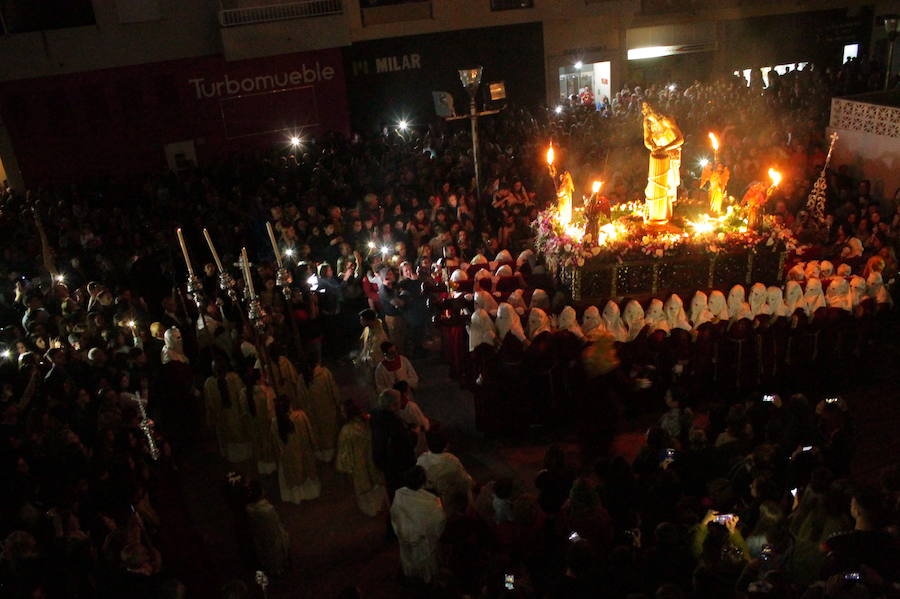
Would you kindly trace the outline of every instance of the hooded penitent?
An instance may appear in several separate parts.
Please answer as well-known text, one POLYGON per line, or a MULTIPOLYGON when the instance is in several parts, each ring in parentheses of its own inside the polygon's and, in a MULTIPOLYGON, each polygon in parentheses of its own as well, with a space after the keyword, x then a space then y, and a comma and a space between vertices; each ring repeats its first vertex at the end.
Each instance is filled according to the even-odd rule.
POLYGON ((624 323, 621 317, 619 306, 614 301, 609 300, 605 306, 602 316, 604 328, 611 334, 616 341, 623 342, 627 341, 628 337, 628 332, 624 323))
POLYGON ((519 270, 527 263, 532 269, 536 263, 535 256, 533 250, 527 249, 522 251, 516 261, 516 265, 519 270))
POLYGON ((498 306, 496 301, 491 294, 483 290, 475 291, 474 301, 476 309, 483 309, 491 315, 496 315, 498 306))
POLYGON ((508 303, 504 302, 499 305, 497 314, 496 325, 498 336, 501 342, 507 334, 511 334, 519 339, 520 341, 525 342, 526 338, 520 318, 513 306, 508 303))
POLYGON ((498 342, 497 332, 493 323, 487 312, 483 309, 477 309, 472 315, 470 323, 467 328, 469 336, 469 351, 474 351, 480 344, 487 344, 494 348, 498 342))
POLYGON ((691 307, 690 322, 695 330, 703 324, 712 320, 713 315, 708 306, 708 297, 703 291, 697 291, 692 298, 691 303, 691 307))
POLYGON ((798 309, 802 309, 805 313, 806 308, 803 296, 803 291, 799 283, 795 281, 788 281, 785 286, 784 298, 788 315, 792 317, 798 309))
POLYGON ((603 328, 603 322, 601 318, 600 313, 596 306, 590 305, 583 314, 581 327, 584 334, 587 335, 593 330, 597 328, 603 328))
POLYGON ((767 315, 771 313, 770 308, 767 303, 767 287, 761 283, 757 282, 752 285, 749 296, 748 301, 751 313, 754 317, 761 315, 767 315))
POLYGON ((834 268, 833 263, 827 260, 820 261, 820 279, 831 279, 834 275, 834 268))
POLYGON ((745 291, 742 285, 734 285, 730 290, 727 302, 729 318, 732 320, 737 320, 745 318, 752 318, 749 305, 745 300, 745 291))
POLYGON ((657 298, 653 298, 648 306, 645 315, 645 323, 650 327, 649 332, 653 332, 657 330, 661 330, 667 333, 671 331, 666 318, 662 301, 657 298))
POLYGON ((559 316, 557 326, 558 330, 565 330, 569 331, 578 337, 583 338, 584 334, 577 321, 577 315, 574 309, 570 306, 565 306, 559 316))
POLYGON ((532 308, 529 314, 528 323, 528 336, 532 341, 536 336, 545 331, 550 331, 550 320, 544 311, 539 308, 532 308))
POLYGON ((892 299, 884 285, 881 272, 873 271, 868 276, 866 281, 867 289, 867 293, 869 297, 873 298, 876 304, 892 304, 892 299))
POLYGON ((836 272, 837 276, 850 277, 852 273, 852 268, 849 264, 843 263, 838 266, 836 272))
POLYGON ((190 360, 184 355, 182 336, 180 330, 176 327, 170 327, 164 334, 164 346, 161 352, 161 360, 163 364, 174 361, 181 362, 187 364, 190 360))
POLYGON ((850 289, 849 282, 843 278, 837 278, 830 283, 826 291, 826 300, 829 308, 836 308, 848 311, 852 311, 852 302, 850 294, 850 289))
POLYGON ((813 316, 818 309, 826 306, 824 295, 822 289, 821 282, 817 279, 812 279, 807 281, 806 290, 804 295, 804 299, 806 306, 806 312, 809 317, 813 316))
POLYGON ((546 311, 550 309, 550 300, 548 295, 543 289, 535 289, 530 300, 530 308, 539 308, 542 310, 546 311))
POLYGON ((708 307, 713 316, 714 319, 728 321, 729 317, 728 309, 726 299, 723 293, 718 290, 714 290, 709 293, 708 307))
POLYGON ((527 309, 523 296, 523 289, 516 289, 508 296, 507 301, 520 316, 524 315, 527 309))
POLYGON ((850 288, 851 305, 855 308, 867 297, 867 285, 865 279, 859 276, 853 276, 850 280, 849 284, 850 288))
POLYGON ((627 341, 632 341, 638 336, 645 326, 645 318, 644 311, 640 304, 635 300, 631 300, 626 304, 623 316, 623 320, 627 328, 627 341))
POLYGON ((767 290, 767 303, 769 307, 770 313, 775 318, 789 315, 789 313, 783 297, 782 290, 776 286, 770 286, 767 290))
POLYGON ((820 278, 821 269, 818 261, 815 260, 808 262, 804 270, 804 274, 806 279, 820 278))
POLYGON ((787 274, 787 279, 793 281, 799 282, 803 282, 805 279, 804 263, 798 263, 789 270, 787 274))
POLYGON ((683 305, 682 299, 676 294, 672 294, 667 300, 664 307, 665 316, 670 330, 681 329, 687 331, 691 331, 691 326, 688 321, 683 305))
POLYGON ((512 264, 513 260, 511 255, 509 251, 504 249, 499 252, 495 257, 495 261, 498 265, 503 264, 512 264))

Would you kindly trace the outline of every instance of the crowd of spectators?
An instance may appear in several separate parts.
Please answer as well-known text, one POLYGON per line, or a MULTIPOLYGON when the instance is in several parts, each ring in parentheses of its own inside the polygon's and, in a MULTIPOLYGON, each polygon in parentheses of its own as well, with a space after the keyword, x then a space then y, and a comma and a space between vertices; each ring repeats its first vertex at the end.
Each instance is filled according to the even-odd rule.
MULTIPOLYGON (((699 148, 708 128, 720 131, 736 197, 773 162, 784 166, 787 181, 770 206, 801 234, 820 241, 824 254, 886 257, 885 281, 896 271, 897 195, 853 180, 842 165, 831 165, 828 229, 809 221, 799 209, 824 160, 827 98, 847 82, 849 67, 829 73, 808 69, 773 81, 765 92, 732 79, 678 87, 627 87, 604 112, 568 105, 561 113, 510 108, 483 125, 483 189, 475 189, 469 137, 441 123, 415 133, 396 131, 370 138, 327 135, 298 149, 240 154, 179 173, 157 172, 133 187, 75 186, 0 191, 0 233, 6 241, 0 261, 6 274, 0 289, 2 416, 0 527, 4 597, 179 597, 198 575, 191 532, 180 527, 185 509, 179 502, 183 457, 196 448, 205 408, 200 390, 218 359, 240 376, 252 406, 273 382, 257 370, 257 336, 218 284, 218 275, 201 233, 206 227, 232 274, 240 246, 248 247, 273 357, 289 359, 310 386, 319 363, 343 360, 359 331, 358 311, 375 310, 400 353, 415 357, 427 350, 433 301, 447 292, 451 272, 475 256, 529 248, 533 217, 553 193, 541 156, 551 138, 573 172, 602 171, 613 202, 639 198, 647 176, 636 105, 648 98, 680 122, 690 143, 699 148), (185 289, 185 267, 175 241, 174 228, 182 226, 205 293, 199 309, 185 289), (265 222, 272 221, 295 283, 286 300, 278 287, 265 222)), ((828 447, 848 431, 849 416, 842 404, 816 408, 803 397, 791 397, 782 408, 738 403, 708 422, 685 425, 678 434, 654 430, 635 464, 611 458, 575 470, 551 450, 536 500, 506 480, 484 486, 477 517, 458 494, 445 493, 444 552, 453 581, 440 587, 493 596, 534 592, 548 596, 625 596, 632 592, 721 596, 753 586, 787 597, 824 576, 822 593, 890 593, 899 569, 888 567, 894 541, 883 525, 896 522, 898 482, 887 476, 880 490, 849 486, 846 471, 833 468, 828 447), (828 545, 831 554, 800 554, 848 525, 857 530, 828 545), (658 458, 669 447, 676 449, 674 460, 658 458), (717 520, 707 509, 736 516, 717 520), (501 564, 477 556, 502 555, 501 564)), ((286 428, 288 410, 278 407, 271 416, 286 428)), ((340 415, 365 427, 351 409, 340 415)), ((695 193, 686 177, 684 199, 695 193)), ((414 492, 427 484, 416 474, 414 492)))

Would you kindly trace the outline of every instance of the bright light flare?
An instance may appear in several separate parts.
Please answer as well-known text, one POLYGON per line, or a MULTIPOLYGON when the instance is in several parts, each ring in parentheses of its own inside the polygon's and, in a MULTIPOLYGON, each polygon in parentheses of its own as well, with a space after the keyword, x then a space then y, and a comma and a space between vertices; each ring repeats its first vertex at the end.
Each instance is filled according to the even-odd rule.
POLYGON ((375 242, 371 241, 369 241, 367 245, 369 249, 374 249, 376 246, 375 242))
POLYGON ((55 276, 55 278, 56 282, 60 283, 64 283, 65 281, 65 276, 61 274, 59 274, 55 276))
POLYGON ((130 328, 134 328, 136 325, 136 321, 132 320, 130 320, 127 322, 127 326, 130 328))
POLYGON ((709 163, 709 160, 705 158, 704 158, 699 161, 699 164, 701 168, 705 168, 709 163))
POLYGON ((300 145, 301 141, 301 139, 297 136, 291 136, 289 142, 290 140, 290 144, 292 147, 296 147, 300 145))
POLYGON ((597 180, 593 182, 592 187, 592 193, 596 194, 597 193, 599 192, 604 182, 597 180))
POLYGON ((768 175, 772 182, 772 187, 777 187, 780 183, 782 181, 782 177, 781 173, 777 171, 772 168, 768 168, 768 175))
POLYGON ((308 277, 307 282, 310 288, 310 289, 314 291, 318 289, 318 285, 319 281, 316 274, 313 274, 308 277))
POLYGON ((701 214, 698 221, 688 221, 688 224, 696 234, 706 234, 714 232, 719 221, 710 218, 709 214, 701 214))
POLYGON ((286 250, 285 248, 284 254, 289 257, 293 257, 295 253, 294 249, 292 248, 287 248, 286 250))
POLYGON ((678 87, 674 84, 669 84, 668 86, 668 90, 673 93, 676 89, 678 87))
POLYGON ((0 352, 0 356, 4 359, 10 359, 11 355, 12 355, 10 350, 2 350, 4 351, 0 352))
POLYGON ((576 242, 580 242, 584 235, 584 230, 580 227, 571 224, 564 227, 566 234, 576 242))
POLYGON ((409 127, 409 123, 404 119, 401 119, 398 123, 398 129, 402 131, 406 131, 409 127))
POLYGON ((719 141, 715 133, 709 131, 708 135, 711 145, 714 151, 718 151, 720 146, 719 141))
POLYGON ((381 253, 385 255, 386 255, 390 252, 390 248, 387 246, 382 246, 381 249, 381 253))
POLYGON ((555 153, 553 148, 552 143, 551 143, 547 151, 546 156, 547 165, 552 166, 555 158, 555 153))
POLYGON ((563 110, 563 109, 562 105, 557 105, 554 110, 556 114, 561 114, 563 110))
POLYGON ((580 61, 575 62, 574 65, 575 69, 579 69, 580 70, 583 66, 583 62, 579 60, 580 61))

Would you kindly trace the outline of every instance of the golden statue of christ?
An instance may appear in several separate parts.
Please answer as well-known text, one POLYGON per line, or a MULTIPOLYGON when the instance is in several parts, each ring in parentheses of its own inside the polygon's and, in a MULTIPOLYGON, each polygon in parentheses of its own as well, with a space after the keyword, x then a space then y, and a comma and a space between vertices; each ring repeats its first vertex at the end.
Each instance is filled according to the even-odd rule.
POLYGON ((645 191, 647 207, 647 221, 653 224, 664 224, 672 217, 672 205, 677 199, 677 189, 680 183, 681 146, 684 142, 683 134, 673 119, 657 112, 645 101, 642 105, 644 143, 650 154, 648 181, 645 191))

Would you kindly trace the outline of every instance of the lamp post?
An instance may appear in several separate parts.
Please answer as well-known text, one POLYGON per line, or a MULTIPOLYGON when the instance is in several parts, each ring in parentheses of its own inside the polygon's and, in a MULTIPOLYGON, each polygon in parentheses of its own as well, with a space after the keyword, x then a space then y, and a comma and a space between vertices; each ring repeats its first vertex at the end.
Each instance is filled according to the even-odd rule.
POLYGON ((884 18, 884 25, 888 41, 888 54, 886 67, 885 84, 885 89, 888 89, 892 73, 892 68, 894 49, 894 45, 900 31, 900 18, 896 15, 886 15, 884 18))
POLYGON ((478 134, 478 117, 499 114, 500 110, 490 110, 478 111, 477 104, 477 93, 481 83, 483 69, 480 65, 474 68, 458 70, 461 83, 468 93, 470 101, 468 115, 446 117, 448 121, 466 118, 470 120, 475 175, 477 210, 476 217, 481 214, 481 188, 478 134))

